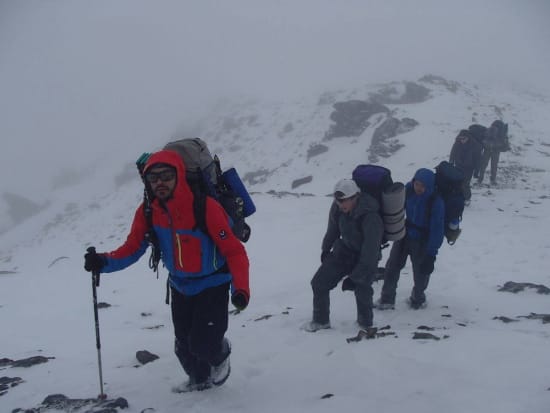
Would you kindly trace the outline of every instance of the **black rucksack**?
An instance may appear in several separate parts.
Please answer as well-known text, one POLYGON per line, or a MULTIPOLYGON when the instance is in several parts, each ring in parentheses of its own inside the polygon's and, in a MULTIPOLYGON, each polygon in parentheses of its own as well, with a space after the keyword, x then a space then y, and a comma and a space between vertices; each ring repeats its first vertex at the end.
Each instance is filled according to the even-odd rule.
POLYGON ((390 169, 377 165, 368 164, 366 165, 359 165, 352 171, 352 178, 360 189, 372 196, 377 200, 380 206, 380 213, 384 226, 384 235, 382 243, 387 245, 387 241, 394 241, 402 239, 405 235, 405 186, 399 182, 393 182, 390 169))
POLYGON ((508 135, 508 125, 501 120, 495 120, 491 125, 487 132, 488 139, 492 144, 494 149, 502 152, 509 151, 510 147, 508 135))
POLYGON ((445 208, 445 217, 444 221, 445 229, 445 237, 448 243, 453 245, 456 241, 461 232, 459 225, 461 221, 465 205, 465 198, 463 193, 462 184, 464 177, 464 173, 458 168, 445 160, 435 167, 435 189, 433 199, 437 194, 442 198, 445 208))
MULTIPOLYGON (((460 224, 465 205, 465 199, 462 188, 462 183, 464 176, 463 172, 452 164, 446 161, 443 161, 435 167, 435 176, 434 191, 427 200, 426 213, 426 220, 429 222, 432 213, 433 205, 437 197, 441 198, 444 204, 444 235, 447 241, 450 245, 454 244, 461 233, 460 224)), ((429 232, 429 227, 420 227, 409 222, 407 223, 422 232, 427 236, 429 232)), ((414 192, 413 185, 407 187, 407 197, 411 196, 414 192)))
MULTIPOLYGON (((188 138, 171 142, 165 145, 164 150, 174 151, 182 158, 186 168, 186 179, 189 186, 194 195, 193 209, 197 226, 201 231, 207 234, 205 215, 206 198, 209 196, 217 200, 222 206, 230 218, 232 230, 236 237, 243 242, 247 242, 251 233, 251 227, 245 222, 245 218, 253 214, 256 210, 254 204, 235 169, 231 168, 226 171, 222 171, 218 155, 212 156, 205 142, 199 138, 188 138)), ((152 212, 150 205, 154 198, 145 185, 144 194, 144 212, 149 228, 147 239, 152 246, 152 253, 150 261, 150 268, 157 269, 160 258, 160 252, 156 235, 152 228, 152 212)), ((151 153, 145 153, 135 162, 141 177, 144 181, 143 170, 151 153)))
POLYGON ((478 124, 471 124, 468 129, 470 132, 472 137, 476 140, 481 144, 483 145, 483 143, 487 135, 487 132, 488 128, 482 125, 478 124))

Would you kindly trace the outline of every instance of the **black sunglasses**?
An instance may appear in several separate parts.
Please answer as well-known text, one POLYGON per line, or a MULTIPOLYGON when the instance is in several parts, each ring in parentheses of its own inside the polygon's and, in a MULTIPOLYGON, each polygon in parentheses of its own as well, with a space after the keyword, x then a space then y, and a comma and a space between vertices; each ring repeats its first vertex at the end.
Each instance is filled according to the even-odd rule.
POLYGON ((156 172, 150 172, 145 175, 145 179, 146 179, 148 183, 154 183, 158 181, 159 179, 163 182, 168 182, 173 180, 176 176, 176 171, 174 170, 162 170, 164 171, 156 172))

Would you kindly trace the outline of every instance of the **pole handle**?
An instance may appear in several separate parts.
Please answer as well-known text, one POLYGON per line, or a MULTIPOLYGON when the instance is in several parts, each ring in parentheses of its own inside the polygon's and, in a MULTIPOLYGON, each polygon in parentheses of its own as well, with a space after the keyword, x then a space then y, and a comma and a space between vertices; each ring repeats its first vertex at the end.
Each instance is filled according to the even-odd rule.
MULTIPOLYGON (((100 273, 97 271, 93 271, 92 274, 95 286, 98 287, 99 287, 100 283, 100 273)), ((95 247, 92 246, 87 248, 87 252, 91 254, 96 254, 96 250, 95 247)))

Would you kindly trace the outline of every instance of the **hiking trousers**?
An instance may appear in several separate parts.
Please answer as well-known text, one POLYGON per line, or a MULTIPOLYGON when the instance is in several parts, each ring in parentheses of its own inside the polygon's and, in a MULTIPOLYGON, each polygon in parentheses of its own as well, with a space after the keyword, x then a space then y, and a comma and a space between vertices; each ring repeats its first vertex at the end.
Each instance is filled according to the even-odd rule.
POLYGON ((226 358, 228 354, 223 354, 223 339, 228 327, 229 282, 218 286, 209 288, 196 295, 188 296, 182 294, 171 287, 171 306, 175 337, 175 353, 185 371, 193 382, 202 383, 210 377, 211 366, 216 366, 226 358))
POLYGON ((480 166, 478 180, 480 183, 483 181, 486 169, 490 161, 491 164, 490 169, 490 176, 491 182, 495 182, 496 180, 497 169, 500 155, 500 151, 496 150, 484 150, 480 162, 480 166))
MULTIPOLYGON (((343 278, 351 273, 357 263, 358 255, 345 247, 341 243, 337 243, 334 249, 327 256, 315 274, 311 281, 311 285, 313 292, 313 321, 321 324, 330 323, 330 290, 334 289, 343 278)), ((373 299, 373 293, 372 284, 374 274, 362 274, 356 279, 352 279, 355 285, 355 294, 357 309, 357 322, 363 327, 370 327, 373 323, 372 303, 373 299)))
POLYGON ((472 195, 471 190, 471 181, 473 174, 473 169, 469 168, 471 169, 464 169, 463 168, 464 178, 462 182, 462 189, 464 196, 465 200, 470 200, 472 195))
POLYGON ((421 264, 426 256, 426 244, 421 240, 415 240, 407 237, 393 243, 385 268, 384 281, 381 294, 381 302, 395 304, 396 291, 401 271, 404 267, 406 263, 407 257, 410 257, 413 273, 414 285, 411 294, 411 299, 419 304, 425 301, 425 291, 428 285, 431 273, 423 273, 421 270, 421 264))

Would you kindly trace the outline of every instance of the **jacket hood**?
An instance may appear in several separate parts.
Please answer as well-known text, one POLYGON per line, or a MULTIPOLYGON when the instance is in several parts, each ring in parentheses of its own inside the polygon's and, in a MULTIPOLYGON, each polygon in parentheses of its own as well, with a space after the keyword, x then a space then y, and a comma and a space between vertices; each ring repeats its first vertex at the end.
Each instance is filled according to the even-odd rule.
POLYGON ((172 198, 176 199, 180 202, 189 201, 192 205, 193 199, 193 194, 186 180, 185 166, 182 158, 175 152, 167 150, 162 150, 152 154, 147 161, 144 170, 144 175, 153 165, 161 163, 171 165, 176 169, 177 177, 177 181, 172 198))
POLYGON ((431 170, 424 168, 420 168, 422 169, 418 169, 414 176, 413 181, 417 180, 423 183, 426 188, 425 194, 430 195, 434 192, 435 182, 435 173, 431 170))

